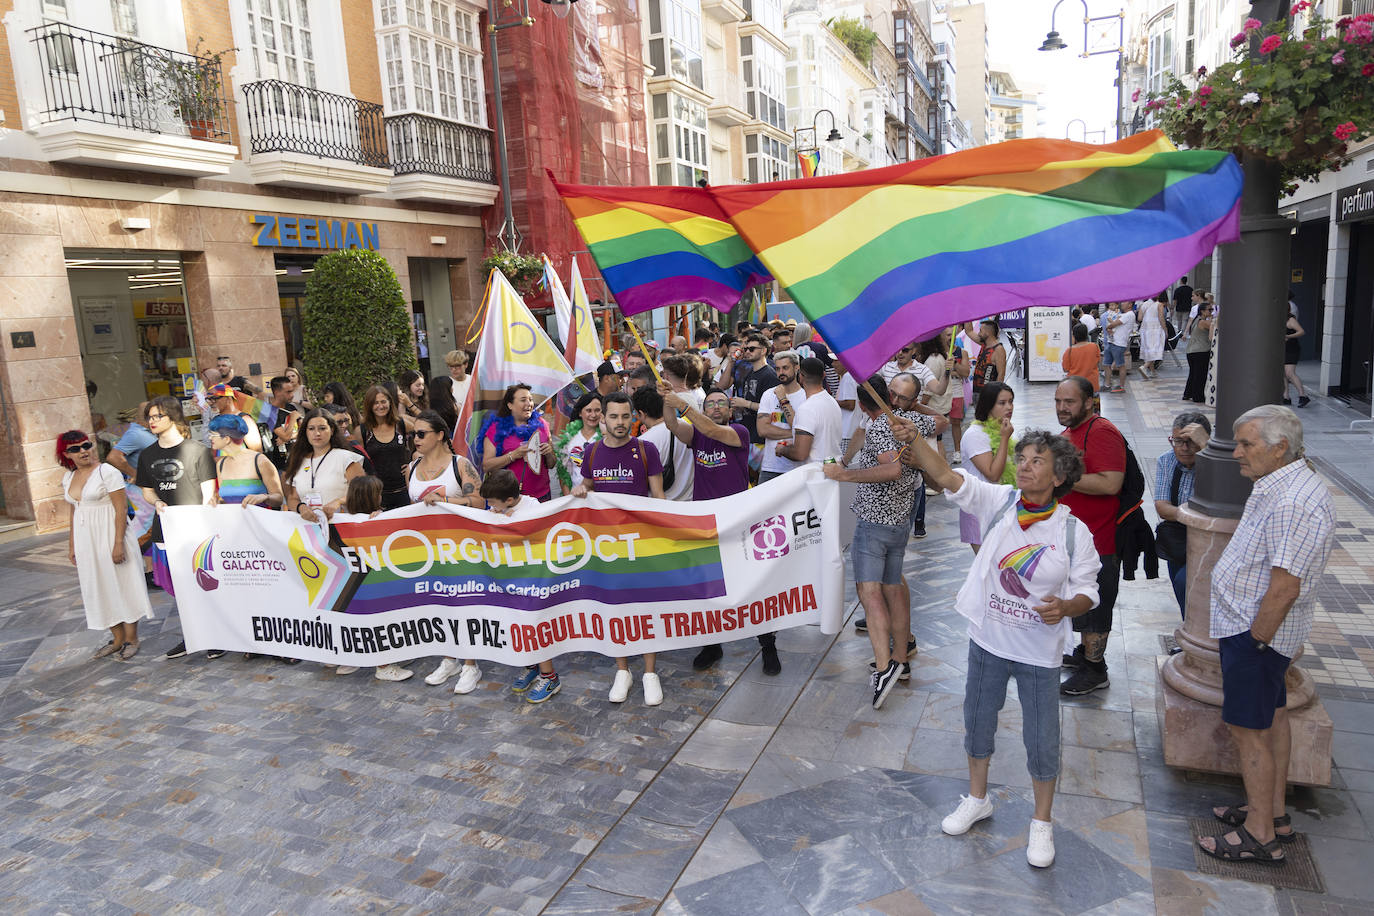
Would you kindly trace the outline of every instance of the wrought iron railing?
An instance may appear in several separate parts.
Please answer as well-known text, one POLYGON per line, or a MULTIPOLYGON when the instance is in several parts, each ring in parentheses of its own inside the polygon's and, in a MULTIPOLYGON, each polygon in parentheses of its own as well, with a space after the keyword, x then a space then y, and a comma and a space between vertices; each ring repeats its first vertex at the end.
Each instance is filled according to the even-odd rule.
POLYGON ((406 114, 385 118, 386 130, 394 172, 398 175, 417 173, 438 175, 486 183, 495 183, 491 143, 492 131, 419 114, 406 114))
POLYGON ((230 143, 228 124, 229 103, 219 59, 202 57, 57 22, 27 30, 38 55, 44 95, 43 121, 79 120, 108 124, 149 133, 178 134, 218 142, 230 143))
POLYGON ((242 86, 247 110, 251 152, 255 154, 277 152, 298 153, 382 168, 389 167, 381 105, 279 80, 261 80, 242 86))

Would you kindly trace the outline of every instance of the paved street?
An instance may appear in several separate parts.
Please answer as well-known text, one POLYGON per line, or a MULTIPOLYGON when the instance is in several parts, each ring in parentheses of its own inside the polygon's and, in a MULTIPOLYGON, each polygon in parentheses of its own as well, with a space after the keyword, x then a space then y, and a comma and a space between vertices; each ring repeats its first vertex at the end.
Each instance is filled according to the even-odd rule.
MULTIPOLYGON (((997 812, 962 838, 943 837, 938 824, 966 789, 961 706, 967 639, 951 600, 970 559, 951 506, 932 500, 926 540, 912 542, 907 558, 918 652, 912 676, 878 712, 867 704, 868 640, 848 625, 834 638, 808 627, 779 636, 783 674, 764 677, 753 640, 727 646, 724 660, 708 676, 692 672, 689 651, 661 657, 666 702, 646 709, 637 685, 623 708, 606 703, 611 664, 593 655, 560 660, 564 691, 544 706, 530 707, 505 688, 509 671, 488 663, 480 690, 464 698, 422 682, 429 660, 403 685, 262 659, 161 658, 180 633, 166 597, 155 592, 157 619, 142 626, 143 652, 130 663, 87 660, 104 635, 87 632, 63 534, 0 546, 0 844, 0 908, 7 913, 667 913, 671 914, 990 913, 1368 913, 1374 906, 1374 496, 1366 488, 1371 426, 1349 430, 1360 413, 1321 397, 1303 412, 1310 456, 1331 481, 1341 526, 1305 659, 1336 727, 1334 786, 1290 794, 1294 826, 1308 835, 1327 893, 1320 895, 1197 873, 1186 820, 1239 793, 1238 782, 1164 768, 1154 699, 1161 640, 1179 621, 1165 580, 1124 582, 1109 653, 1112 687, 1063 706, 1063 769, 1056 809, 1058 859, 1048 871, 1029 868, 1023 852, 1031 798, 1016 703, 1004 709, 992 771, 997 812)), ((1167 360, 1163 378, 1105 398, 1104 412, 1127 431, 1150 481, 1182 389, 1184 371, 1167 360)), ((1054 427, 1049 383, 1019 387, 1015 425, 1054 427)))

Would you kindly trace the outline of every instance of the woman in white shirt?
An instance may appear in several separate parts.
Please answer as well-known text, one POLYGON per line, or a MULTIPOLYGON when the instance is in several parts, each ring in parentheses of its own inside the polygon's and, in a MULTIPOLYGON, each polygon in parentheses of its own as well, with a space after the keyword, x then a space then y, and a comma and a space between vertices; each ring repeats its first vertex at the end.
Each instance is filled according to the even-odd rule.
POLYGON ((346 501, 348 481, 363 474, 363 456, 349 447, 331 414, 317 408, 307 412, 303 421, 304 435, 299 435, 293 443, 282 477, 285 487, 284 509, 296 512, 307 521, 315 522, 330 518, 346 501))
POLYGON ((1099 601, 1096 579, 1101 565, 1089 529, 1058 502, 1084 474, 1082 458, 1069 439, 1043 430, 1028 431, 1014 449, 1017 487, 979 481, 965 470, 955 471, 910 428, 899 438, 912 440, 903 458, 948 492, 951 501, 979 520, 983 543, 956 598, 956 610, 969 620, 968 670, 964 708, 970 791, 941 825, 945 834, 960 835, 993 812, 987 784, 998 714, 1005 701, 1007 681, 1015 677, 1023 718, 1023 736, 1034 793, 1034 812, 1029 831, 1026 860, 1034 867, 1047 867, 1055 859, 1051 813, 1060 760, 1059 691, 1062 656, 1073 636, 1071 618, 1090 611, 1099 601))
MULTIPOLYGON (((1011 485, 1015 483, 1015 465, 1010 459, 1014 448, 1012 419, 1015 392, 1003 382, 989 382, 981 389, 974 411, 974 421, 963 434, 961 448, 966 467, 975 479, 1011 485)), ((975 554, 980 550, 982 528, 975 517, 969 513, 960 511, 960 541, 970 544, 975 554)))

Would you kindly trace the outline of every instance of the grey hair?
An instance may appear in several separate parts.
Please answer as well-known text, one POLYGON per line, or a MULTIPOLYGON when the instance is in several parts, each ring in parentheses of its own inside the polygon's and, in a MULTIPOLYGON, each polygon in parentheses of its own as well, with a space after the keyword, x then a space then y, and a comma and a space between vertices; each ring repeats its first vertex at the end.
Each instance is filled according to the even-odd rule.
POLYGON ((1244 423, 1255 422, 1258 427, 1260 439, 1269 446, 1278 445, 1280 441, 1286 442, 1285 461, 1290 462, 1296 459, 1305 457, 1302 422, 1291 408, 1282 405, 1264 404, 1248 410, 1236 419, 1233 424, 1233 436, 1244 423))
POLYGON ((806 343, 810 342, 813 336, 813 331, 812 327, 809 323, 803 322, 796 325, 793 332, 793 337, 794 343, 806 343))
POLYGON ((798 352, 794 349, 789 349, 773 354, 774 363, 779 359, 787 358, 792 360, 793 364, 799 366, 801 358, 798 352))
POLYGON ((1205 415, 1198 411, 1183 411, 1174 418, 1171 428, 1180 430, 1192 424, 1197 424, 1203 428, 1209 435, 1212 433, 1212 427, 1210 422, 1205 415))
POLYGON ((1052 455, 1054 475, 1063 478, 1063 483, 1054 487, 1053 496, 1058 499, 1069 493, 1084 474, 1084 465, 1080 452, 1068 438, 1042 429, 1030 429, 1016 442, 1014 457, 1019 457, 1025 448, 1032 447, 1048 452, 1052 455))

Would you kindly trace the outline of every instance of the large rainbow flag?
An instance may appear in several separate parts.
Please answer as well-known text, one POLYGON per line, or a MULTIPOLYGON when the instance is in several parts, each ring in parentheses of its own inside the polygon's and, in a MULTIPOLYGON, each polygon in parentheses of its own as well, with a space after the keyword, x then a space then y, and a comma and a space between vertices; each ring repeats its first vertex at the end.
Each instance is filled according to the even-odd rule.
POLYGON ((771 276, 728 222, 708 192, 695 188, 657 187, 596 187, 560 183, 550 177, 568 208, 608 286, 614 291, 620 311, 628 316, 666 305, 701 301, 723 312, 733 308, 752 286, 772 281, 771 276))
MULTIPOLYGON (((860 378, 877 371, 903 343, 931 336, 944 326, 1030 305, 1067 305, 1151 296, 1194 266, 1219 243, 1237 239, 1241 177, 1238 163, 1227 153, 1202 150, 1177 151, 1158 130, 1102 146, 1063 140, 1018 140, 872 170, 765 184, 672 189, 679 207, 705 210, 707 200, 782 285, 845 363, 860 378)), ((655 281, 637 275, 635 309, 640 311, 679 300, 651 295, 674 284, 673 262, 640 247, 635 261, 659 270, 655 281)), ((621 210, 659 199, 663 188, 579 188, 583 200, 611 194, 621 210)), ((621 276, 602 270, 608 286, 620 298, 621 276)), ((663 236, 650 240, 671 247, 663 236)))

